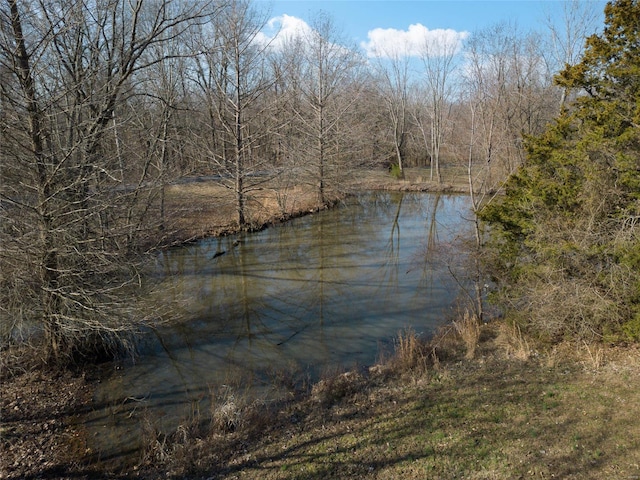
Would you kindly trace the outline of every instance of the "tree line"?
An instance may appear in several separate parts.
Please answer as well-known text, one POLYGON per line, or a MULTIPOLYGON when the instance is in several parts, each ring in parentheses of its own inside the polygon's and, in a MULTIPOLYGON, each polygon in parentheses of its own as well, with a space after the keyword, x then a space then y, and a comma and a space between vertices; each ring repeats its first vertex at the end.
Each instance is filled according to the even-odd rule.
POLYGON ((0 303, 3 343, 38 333, 42 335, 41 359, 58 364, 76 356, 129 348, 138 328, 157 314, 136 309, 135 295, 141 291, 143 262, 151 242, 165 226, 165 187, 184 176, 213 175, 233 193, 238 228, 249 228, 245 207, 253 192, 268 178, 285 190, 295 183, 306 185, 323 205, 340 193, 343 182, 362 168, 393 167, 399 175, 409 166, 429 167, 433 181, 442 182, 441 169, 454 164, 468 167, 474 191, 492 193, 525 162, 523 135, 538 135, 575 94, 576 82, 553 83, 553 75, 576 58, 576 42, 593 28, 594 13, 577 1, 567 3, 563 23, 551 19, 541 32, 521 32, 516 25, 500 23, 471 35, 460 50, 456 44, 426 39, 418 55, 410 57, 400 50, 369 58, 348 42, 331 17, 319 11, 305 30, 285 38, 267 38, 263 33, 270 16, 251 1, 139 0, 2 0, 0 7, 0 303))

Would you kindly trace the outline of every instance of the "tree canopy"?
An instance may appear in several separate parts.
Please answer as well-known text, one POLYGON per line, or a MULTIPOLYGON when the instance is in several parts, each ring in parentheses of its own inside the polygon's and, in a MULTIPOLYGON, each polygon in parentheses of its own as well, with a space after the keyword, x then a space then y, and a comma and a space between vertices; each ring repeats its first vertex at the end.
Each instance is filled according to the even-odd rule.
POLYGON ((588 38, 583 56, 576 65, 567 65, 555 78, 557 84, 575 93, 575 102, 564 109, 541 136, 527 138, 527 160, 505 184, 505 195, 501 201, 486 206, 481 214, 492 229, 491 247, 493 271, 496 287, 495 298, 508 315, 547 339, 570 335, 611 339, 640 339, 640 5, 637 0, 619 0, 606 5, 604 31, 588 38))

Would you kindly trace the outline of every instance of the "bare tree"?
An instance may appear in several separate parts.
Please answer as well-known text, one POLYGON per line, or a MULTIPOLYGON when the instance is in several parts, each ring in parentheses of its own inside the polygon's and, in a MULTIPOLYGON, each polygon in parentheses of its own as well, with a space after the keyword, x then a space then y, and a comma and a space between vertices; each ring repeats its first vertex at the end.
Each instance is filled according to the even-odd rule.
POLYGON ((483 278, 481 268, 481 256, 484 250, 484 234, 479 215, 482 209, 491 203, 498 193, 501 185, 524 161, 525 152, 523 142, 524 136, 539 133, 553 115, 556 98, 537 35, 519 33, 515 25, 500 23, 473 35, 467 46, 467 62, 464 87, 460 103, 466 106, 468 129, 467 172, 470 203, 473 214, 474 243, 471 258, 473 265, 469 270, 474 288, 473 307, 476 317, 481 319, 484 314, 483 299, 483 278))
POLYGON ((464 79, 468 104, 473 106, 476 125, 472 127, 475 134, 475 146, 474 155, 482 164, 484 173, 483 182, 486 188, 493 189, 522 163, 524 157, 523 134, 534 134, 540 131, 553 112, 550 106, 553 102, 552 86, 537 39, 535 34, 521 34, 515 25, 500 23, 472 35, 466 46, 467 65, 464 79))
POLYGON ((430 160, 430 176, 433 181, 434 168, 438 183, 442 183, 442 177, 440 169, 440 154, 445 138, 448 123, 450 119, 450 109, 454 91, 452 77, 456 68, 455 59, 459 49, 459 40, 445 37, 437 37, 435 38, 426 38, 422 47, 420 56, 423 64, 423 79, 425 90, 425 105, 429 121, 428 133, 420 115, 414 115, 428 149, 430 160))
POLYGON ((152 158, 160 191, 159 207, 160 211, 160 228, 164 230, 166 221, 165 202, 165 189, 168 182, 181 173, 177 160, 179 156, 179 145, 184 138, 180 138, 177 128, 177 116, 185 111, 185 98, 187 94, 184 82, 186 74, 186 59, 190 52, 185 51, 185 43, 176 38, 153 46, 149 53, 156 58, 162 59, 150 68, 148 86, 145 90, 145 94, 151 105, 144 110, 150 113, 150 117, 146 123, 151 134, 147 142, 147 156, 152 158))
POLYGON ((375 70, 375 74, 379 91, 386 105, 391 128, 396 162, 401 176, 404 176, 405 151, 407 139, 408 121, 408 107, 410 76, 409 58, 405 51, 390 50, 377 52, 378 58, 375 70))
POLYGON ((133 309, 130 294, 141 289, 135 260, 138 241, 143 231, 144 204, 131 208, 140 198, 123 188, 122 157, 112 142, 123 139, 114 133, 116 111, 144 79, 143 72, 162 59, 149 54, 150 48, 184 33, 192 24, 201 21, 205 5, 166 1, 151 4, 141 1, 82 2, 67 0, 35 2, 5 0, 0 10, 0 67, 4 75, 0 93, 6 123, 2 130, 1 214, 3 226, 0 259, 2 273, 2 320, 5 333, 14 335, 18 326, 42 331, 44 339, 43 357, 50 362, 64 361, 73 353, 121 345, 140 319, 133 309), (128 217, 127 212, 135 212, 135 219, 128 217))
POLYGON ((209 25, 203 30, 199 49, 201 53, 197 58, 195 81, 205 96, 207 107, 210 133, 208 158, 223 181, 229 178, 233 181, 226 185, 234 191, 238 225, 242 228, 247 227, 246 208, 247 196, 254 186, 247 184, 251 172, 256 170, 266 159, 255 158, 256 147, 269 132, 268 128, 251 128, 251 120, 263 115, 267 107, 263 101, 274 81, 270 71, 267 52, 269 46, 260 41, 260 34, 268 19, 267 15, 254 9, 249 1, 242 0, 228 3, 218 3, 220 9, 209 25))
MULTIPOLYGON (((602 13, 602 7, 596 2, 577 0, 568 0, 562 3, 563 9, 561 17, 547 12, 545 22, 549 32, 547 54, 547 58, 550 65, 549 70, 556 73, 568 65, 575 65, 582 55, 587 37, 596 32, 599 18, 602 13)), ((560 98, 560 107, 564 106, 569 92, 564 88, 560 98)))
POLYGON ((342 122, 346 121, 352 108, 359 97, 361 85, 359 82, 362 60, 354 51, 342 45, 340 36, 331 18, 322 12, 314 18, 310 30, 302 33, 289 44, 290 54, 298 60, 291 63, 292 86, 294 90, 291 104, 302 141, 300 147, 305 147, 308 166, 315 171, 310 173, 316 188, 319 203, 323 205, 327 202, 326 181, 329 176, 328 169, 337 166, 336 161, 345 143, 341 141, 342 122))

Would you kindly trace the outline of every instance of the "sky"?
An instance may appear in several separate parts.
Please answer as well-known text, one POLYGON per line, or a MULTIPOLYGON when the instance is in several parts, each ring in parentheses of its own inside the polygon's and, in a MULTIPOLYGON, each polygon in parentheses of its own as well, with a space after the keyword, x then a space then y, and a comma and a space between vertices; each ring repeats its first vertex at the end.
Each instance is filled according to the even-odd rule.
MULTIPOLYGON (((258 0, 256 4, 269 10, 273 28, 305 29, 319 10, 328 13, 347 41, 358 47, 370 57, 381 51, 379 46, 397 43, 410 44, 412 38, 424 38, 425 33, 435 38, 445 38, 449 42, 462 42, 474 32, 504 21, 515 23, 520 31, 545 28, 545 19, 550 15, 557 20, 563 16, 563 0, 496 0, 492 1, 474 0, 342 0, 258 0)), ((598 24, 602 24, 604 1, 596 0, 582 0, 598 11, 598 24)))

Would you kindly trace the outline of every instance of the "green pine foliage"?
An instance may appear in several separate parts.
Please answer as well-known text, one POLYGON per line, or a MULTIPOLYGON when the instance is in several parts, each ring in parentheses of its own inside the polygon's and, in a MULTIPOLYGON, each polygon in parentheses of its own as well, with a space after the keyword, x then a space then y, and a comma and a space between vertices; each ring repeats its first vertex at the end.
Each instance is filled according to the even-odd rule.
POLYGON ((487 205, 480 215, 491 226, 490 265, 497 287, 494 298, 506 312, 540 336, 552 340, 569 336, 640 340, 640 5, 637 0, 620 0, 608 4, 605 10, 606 23, 602 34, 588 37, 584 56, 578 64, 566 67, 555 79, 560 86, 580 92, 575 103, 563 111, 541 136, 527 139, 527 161, 506 183, 504 198, 500 202, 487 205))

